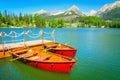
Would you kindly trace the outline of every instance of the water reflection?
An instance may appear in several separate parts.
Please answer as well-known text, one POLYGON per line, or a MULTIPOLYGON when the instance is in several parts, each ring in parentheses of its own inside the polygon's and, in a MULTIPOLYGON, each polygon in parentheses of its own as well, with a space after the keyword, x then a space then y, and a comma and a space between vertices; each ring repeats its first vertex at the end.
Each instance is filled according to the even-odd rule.
POLYGON ((3 62, 1 63, 0 64, 0 80, 27 80, 25 79, 30 80, 72 80, 72 79, 69 73, 63 73, 51 72, 43 70, 40 70, 27 65, 22 63, 23 62, 16 61, 12 62, 8 61, 11 59, 9 58, 5 58, 7 59, 0 59, 0 62, 3 62))

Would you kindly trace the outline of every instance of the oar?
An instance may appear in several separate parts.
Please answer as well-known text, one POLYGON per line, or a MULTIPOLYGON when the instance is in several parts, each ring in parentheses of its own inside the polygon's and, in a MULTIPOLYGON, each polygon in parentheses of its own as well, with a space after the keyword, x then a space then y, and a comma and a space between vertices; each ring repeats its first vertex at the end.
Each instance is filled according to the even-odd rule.
POLYGON ((25 57, 29 57, 27 55, 29 54, 24 54, 26 55, 22 55, 12 59, 9 61, 14 61, 21 58, 25 57))
POLYGON ((10 61, 14 61, 23 57, 24 56, 19 56, 19 57, 11 59, 10 60, 10 61))
POLYGON ((11 61, 13 61, 24 57, 27 58, 25 57, 30 57, 38 53, 31 54, 33 53, 27 53, 23 55, 22 55, 10 60, 11 61))

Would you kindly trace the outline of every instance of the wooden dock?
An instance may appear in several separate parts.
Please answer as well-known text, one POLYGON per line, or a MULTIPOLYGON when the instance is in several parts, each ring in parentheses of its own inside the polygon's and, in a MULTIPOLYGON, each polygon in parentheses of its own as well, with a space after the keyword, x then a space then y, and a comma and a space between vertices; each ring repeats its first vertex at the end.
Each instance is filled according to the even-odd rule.
MULTIPOLYGON (((4 50, 13 49, 14 48, 23 47, 24 46, 24 42, 18 42, 20 43, 16 43, 4 44, 4 50)), ((42 40, 36 40, 32 41, 29 41, 25 42, 25 45, 29 47, 29 46, 33 46, 37 45, 42 44, 42 40)), ((3 52, 2 44, 0 44, 0 58, 2 58, 7 57, 11 55, 8 51, 5 52, 5 56, 3 52)), ((44 40, 44 43, 50 42, 52 41, 46 40, 44 40)))

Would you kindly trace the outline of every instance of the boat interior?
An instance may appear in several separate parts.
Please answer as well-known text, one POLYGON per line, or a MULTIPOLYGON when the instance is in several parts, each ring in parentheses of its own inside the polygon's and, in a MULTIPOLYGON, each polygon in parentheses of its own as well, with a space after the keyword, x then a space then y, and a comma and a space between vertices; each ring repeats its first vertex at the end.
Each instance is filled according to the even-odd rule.
POLYGON ((57 63, 66 62, 75 62, 76 60, 70 57, 65 56, 57 54, 50 52, 48 52, 50 51, 46 49, 45 50, 43 46, 36 46, 32 47, 28 48, 30 49, 22 47, 14 49, 11 50, 12 53, 17 56, 21 56, 26 58, 28 60, 42 62, 53 62, 57 63))
POLYGON ((67 50, 71 50, 76 49, 69 46, 55 42, 49 42, 45 44, 46 48, 55 49, 60 49, 65 50, 63 49, 67 50))

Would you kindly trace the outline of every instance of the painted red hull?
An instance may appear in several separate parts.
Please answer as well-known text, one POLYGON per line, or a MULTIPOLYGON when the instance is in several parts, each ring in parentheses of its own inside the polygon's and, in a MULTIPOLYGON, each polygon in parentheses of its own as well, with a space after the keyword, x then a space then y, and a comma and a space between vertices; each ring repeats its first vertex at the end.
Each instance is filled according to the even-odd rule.
POLYGON ((60 49, 62 50, 58 49, 52 49, 51 51, 57 54, 58 54, 71 57, 75 57, 77 50, 78 49, 72 50, 64 50, 60 49))
POLYGON ((66 63, 49 63, 39 62, 35 62, 31 61, 26 64, 28 64, 34 67, 41 69, 50 71, 55 72, 67 72, 67 73, 71 72, 71 71, 74 66, 76 62, 66 63))
MULTIPOLYGON (((39 62, 41 61, 37 62, 39 61, 33 61, 26 58, 27 59, 23 58, 20 58, 19 60, 24 63, 31 66, 39 69, 46 70, 54 72, 61 72, 68 73, 72 71, 72 69, 76 63, 76 61, 70 62, 41 62, 43 61, 39 62)), ((17 56, 13 54, 12 54, 14 58, 19 57, 17 56)))
POLYGON ((55 42, 50 42, 45 44, 48 48, 51 47, 50 50, 51 51, 54 53, 66 56, 71 57, 75 57, 77 50, 77 49, 67 45, 55 42))

